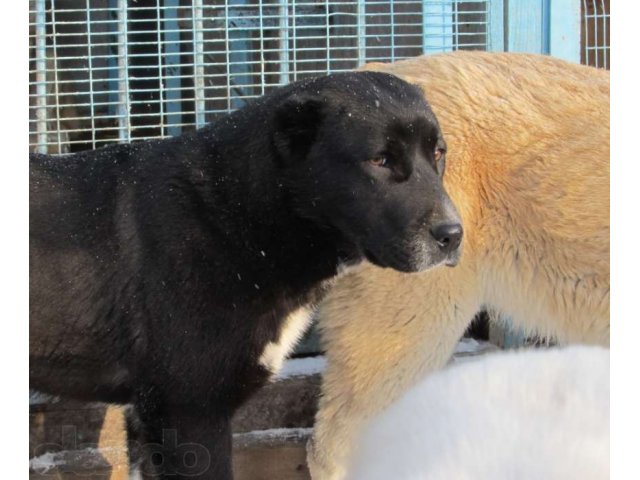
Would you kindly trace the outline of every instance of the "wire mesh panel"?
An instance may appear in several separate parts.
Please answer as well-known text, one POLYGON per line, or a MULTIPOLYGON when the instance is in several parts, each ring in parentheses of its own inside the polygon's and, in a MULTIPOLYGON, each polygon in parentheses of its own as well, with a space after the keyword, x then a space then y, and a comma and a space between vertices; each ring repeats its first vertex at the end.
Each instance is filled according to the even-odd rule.
POLYGON ((392 61, 422 54, 464 49, 489 49, 489 1, 467 0, 328 1, 324 0, 30 0, 30 149, 50 153, 62 153, 98 147, 109 142, 172 136, 215 120, 216 116, 240 107, 248 100, 262 95, 272 88, 304 77, 351 69, 368 61, 392 61))
MULTIPOLYGON (((173 136, 200 126, 279 85, 310 76, 351 69, 368 61, 393 61, 418 55, 464 49, 494 50, 517 49, 518 45, 537 45, 523 50, 549 53, 533 9, 543 16, 547 0, 394 0, 50 0, 29 0, 30 26, 30 150, 52 153, 63 153, 99 147, 110 142, 173 136)), ((609 0, 574 0, 582 15, 580 55, 582 63, 609 69, 609 0)))
POLYGON ((581 63, 601 68, 610 69, 610 0, 582 0, 582 38, 581 63))

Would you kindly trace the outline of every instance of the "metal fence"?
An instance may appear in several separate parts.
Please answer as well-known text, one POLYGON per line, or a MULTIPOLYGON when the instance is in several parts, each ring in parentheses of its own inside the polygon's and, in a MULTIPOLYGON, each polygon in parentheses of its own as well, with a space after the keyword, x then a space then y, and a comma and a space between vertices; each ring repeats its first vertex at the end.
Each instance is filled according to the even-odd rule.
POLYGON ((596 67, 610 69, 610 0, 582 0, 581 44, 582 42, 581 62, 596 67))
MULTIPOLYGON (((539 40, 545 5, 556 0, 337 0, 29 0, 30 81, 30 152, 63 153, 99 147, 107 143, 173 136, 202 125, 281 84, 302 78, 351 69, 368 61, 393 61, 426 53, 435 53, 462 49, 539 51, 554 54, 550 49, 512 40, 514 32, 539 40), (534 21, 532 30, 520 27, 534 21), (538 18, 526 4, 534 4, 538 18)), ((608 0, 598 9, 588 8, 596 0, 583 0, 583 63, 608 66, 608 0)), ((566 0, 576 4, 580 16, 578 0, 566 0)))
POLYGON ((31 0, 30 5, 30 132, 30 148, 57 153, 93 148, 108 142, 160 137, 176 134, 214 120, 216 115, 238 108, 248 99, 262 95, 271 88, 307 76, 351 69, 367 61, 390 61, 426 53, 468 48, 487 49, 487 1, 297 1, 129 0, 31 0))

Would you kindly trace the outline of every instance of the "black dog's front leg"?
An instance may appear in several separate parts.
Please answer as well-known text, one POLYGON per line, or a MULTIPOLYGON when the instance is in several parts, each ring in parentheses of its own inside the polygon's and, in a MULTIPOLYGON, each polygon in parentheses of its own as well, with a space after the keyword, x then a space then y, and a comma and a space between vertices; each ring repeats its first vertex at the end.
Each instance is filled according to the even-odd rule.
POLYGON ((178 407, 164 407, 162 412, 144 412, 144 409, 137 408, 127 416, 131 468, 139 471, 143 479, 166 479, 232 480, 231 455, 231 433, 229 416, 214 412, 205 412, 198 408, 183 405, 178 407))

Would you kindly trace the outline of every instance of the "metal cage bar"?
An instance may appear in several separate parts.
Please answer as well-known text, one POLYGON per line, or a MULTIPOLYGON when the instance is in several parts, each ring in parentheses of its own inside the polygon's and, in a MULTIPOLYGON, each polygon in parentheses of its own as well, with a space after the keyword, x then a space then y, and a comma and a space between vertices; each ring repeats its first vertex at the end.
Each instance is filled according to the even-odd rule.
POLYGON ((89 3, 89 0, 86 0, 87 16, 87 54, 88 64, 89 86, 89 98, 91 122, 91 145, 94 149, 96 145, 95 141, 96 137, 95 115, 94 94, 94 88, 93 90, 94 80, 93 75, 94 75, 92 55, 93 54, 92 45, 91 15, 91 11, 89 3))
POLYGON ((289 9, 287 0, 279 0, 279 63, 280 71, 279 82, 282 84, 286 84, 290 82, 289 71, 290 54, 289 45, 289 9))
POLYGON ((495 51, 503 51, 505 46, 504 36, 505 38, 504 4, 504 0, 491 0, 489 7, 489 49, 495 51))
POLYGON ((163 11, 164 23, 163 39, 164 45, 166 84, 166 92, 165 96, 167 117, 167 134, 171 136, 179 135, 182 131, 181 125, 182 121, 181 93, 182 81, 180 62, 180 32, 178 20, 177 9, 179 5, 179 0, 165 0, 165 4, 170 7, 163 11))
POLYGON ((36 88, 37 94, 36 107, 37 129, 37 141, 36 150, 40 153, 47 153, 47 143, 48 139, 47 130, 47 83, 46 38, 46 23, 45 0, 36 0, 36 68, 37 72, 36 79, 37 84, 36 88))
POLYGON ((205 81, 204 65, 203 8, 202 0, 193 0, 192 12, 193 32, 193 53, 195 106, 196 117, 195 122, 196 128, 200 128, 206 123, 205 118, 205 93, 204 89, 205 81))
POLYGON ((581 12, 580 56, 583 63, 608 67, 609 0, 194 0, 187 2, 181 0, 33 0, 30 4, 30 150, 59 153, 97 147, 108 143, 177 135, 205 124, 282 84, 296 79, 352 69, 368 61, 393 61, 413 56, 463 49, 545 51, 568 58, 561 49, 575 53, 577 33, 574 3, 581 12), (563 30, 565 14, 572 19, 571 35, 563 30))
POLYGON ((582 0, 581 5, 582 9, 581 36, 582 37, 580 58, 581 62, 598 68, 610 69, 610 24, 610 0, 582 0))
POLYGON ((453 1, 445 1, 436 2, 432 1, 423 1, 423 29, 424 33, 423 40, 423 53, 431 53, 444 52, 453 50, 453 1))
POLYGON ((129 89, 128 56, 128 48, 127 39, 128 35, 127 28, 127 0, 118 0, 118 79, 118 91, 119 95, 118 110, 118 139, 121 144, 131 140, 130 103, 129 89))
POLYGON ((358 64, 361 65, 365 63, 366 55, 366 7, 365 0, 358 0, 356 9, 357 39, 357 54, 358 64))

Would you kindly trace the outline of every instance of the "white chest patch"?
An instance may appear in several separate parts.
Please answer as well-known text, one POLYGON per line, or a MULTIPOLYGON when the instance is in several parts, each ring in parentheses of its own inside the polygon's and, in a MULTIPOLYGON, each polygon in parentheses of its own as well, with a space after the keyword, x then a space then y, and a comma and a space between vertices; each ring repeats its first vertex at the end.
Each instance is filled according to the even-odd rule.
POLYGON ((265 347, 259 360, 260 364, 273 374, 277 373, 281 368, 284 361, 305 332, 311 321, 314 310, 312 306, 304 306, 290 313, 285 320, 282 325, 279 338, 276 342, 269 342, 265 347))

